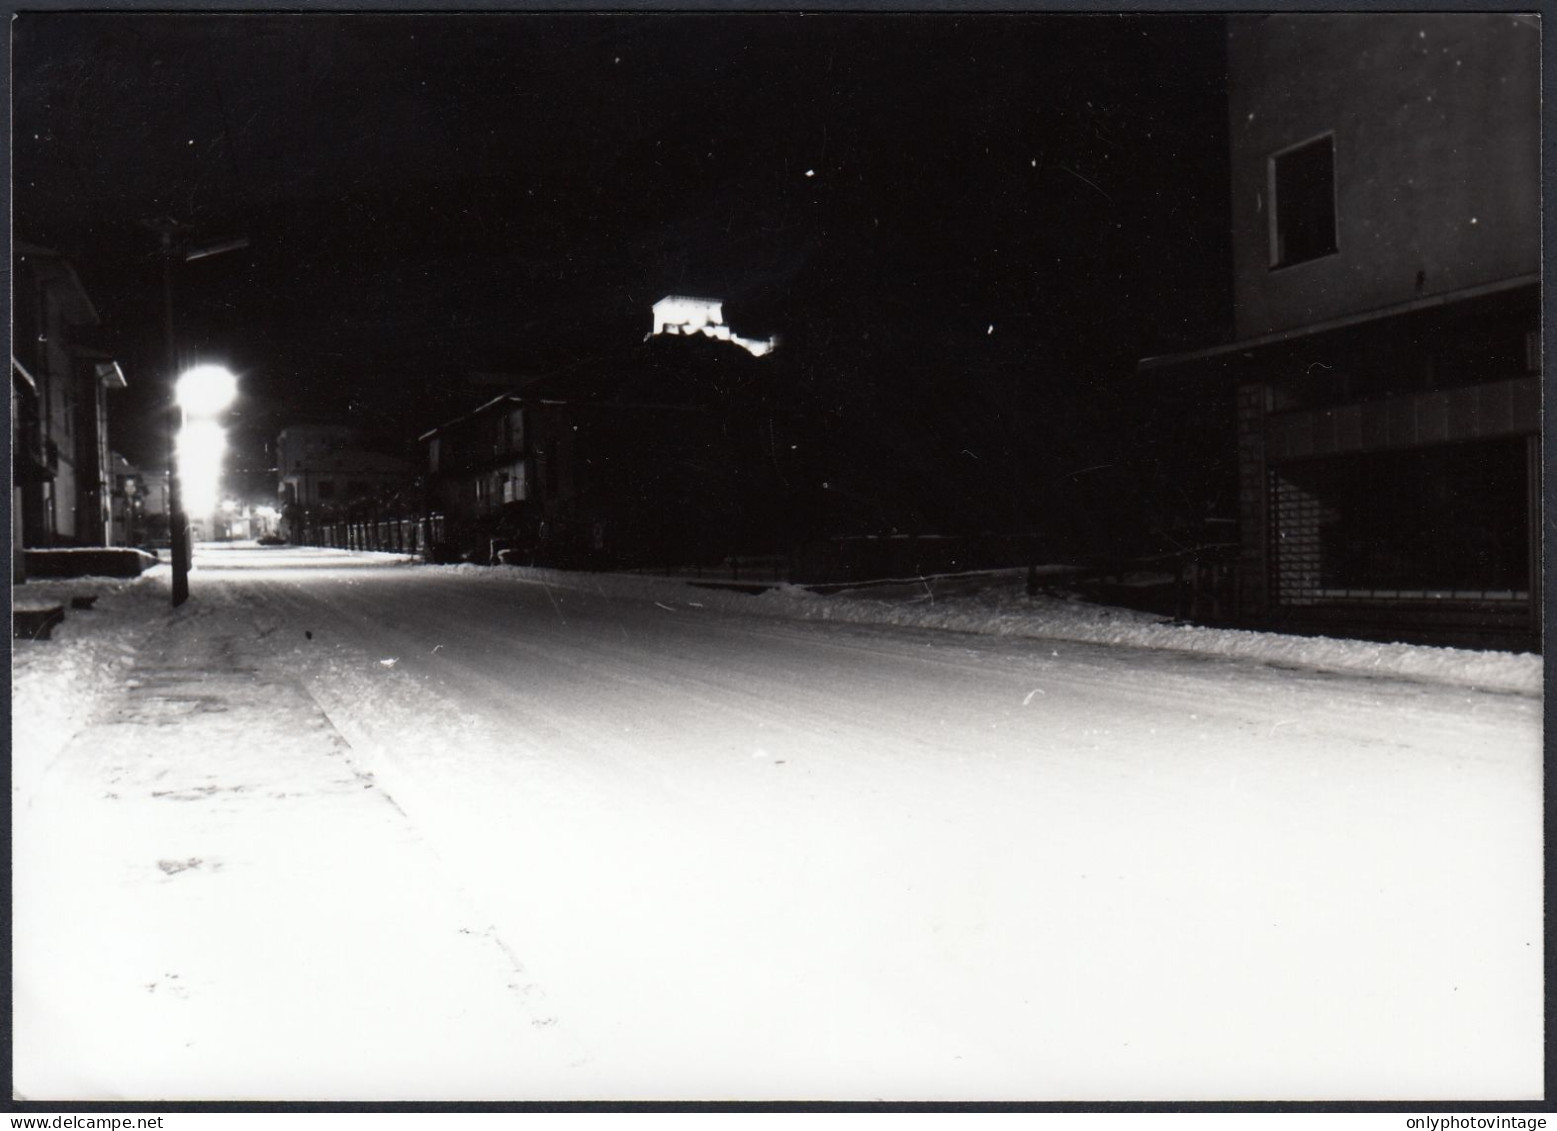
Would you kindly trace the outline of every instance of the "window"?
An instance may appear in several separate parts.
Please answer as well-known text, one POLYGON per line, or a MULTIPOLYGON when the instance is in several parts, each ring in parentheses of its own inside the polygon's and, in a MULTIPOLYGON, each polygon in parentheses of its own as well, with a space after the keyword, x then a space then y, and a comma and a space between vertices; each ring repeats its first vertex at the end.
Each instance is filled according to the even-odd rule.
POLYGON ((1282 604, 1307 604, 1322 599, 1516 598, 1528 593, 1531 578, 1527 505, 1527 451, 1523 437, 1361 454, 1286 463, 1273 473, 1272 494, 1278 597, 1282 604))
POLYGON ((522 410, 516 409, 502 417, 499 423, 499 431, 498 448, 501 453, 523 449, 523 419, 522 410))
POLYGON ((317 497, 319 501, 324 502, 333 500, 335 496, 335 484, 333 480, 324 479, 317 482, 317 497))
POLYGON ((504 476, 503 491, 503 502, 507 503, 524 501, 528 495, 527 489, 526 468, 523 461, 519 461, 510 466, 504 476))
POLYGON ((1337 252, 1334 168, 1334 137, 1327 135, 1273 156, 1270 160, 1271 234, 1271 265, 1274 269, 1320 258, 1337 252))

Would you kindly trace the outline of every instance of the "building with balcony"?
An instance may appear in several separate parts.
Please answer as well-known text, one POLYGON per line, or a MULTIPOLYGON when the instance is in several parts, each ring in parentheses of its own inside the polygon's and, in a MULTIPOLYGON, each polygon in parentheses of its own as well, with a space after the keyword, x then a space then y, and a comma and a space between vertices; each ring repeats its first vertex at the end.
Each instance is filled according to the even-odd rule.
POLYGON ((348 426, 325 424, 304 424, 287 427, 277 437, 275 447, 275 477, 277 501, 284 520, 284 533, 294 540, 302 540, 308 526, 341 518, 358 511, 377 510, 413 513, 419 508, 419 500, 413 500, 418 475, 411 462, 370 449, 359 432, 348 426))
POLYGON ((504 395, 421 436, 427 455, 429 516, 444 555, 482 561, 508 560, 556 565, 605 564, 683 564, 721 556, 726 552, 733 505, 730 453, 721 420, 706 407, 613 398, 599 399, 580 393, 520 391, 504 395))
POLYGON ((424 433, 430 541, 445 556, 481 561, 504 559, 549 564, 693 565, 784 542, 779 503, 782 471, 789 466, 789 446, 767 405, 772 389, 772 363, 718 335, 652 334, 637 346, 557 376, 521 381, 473 411, 424 433))
POLYGON ((1149 380, 1199 386, 1206 398, 1232 399, 1236 424, 1239 538, 1226 604, 1237 623, 1289 631, 1470 646, 1540 647, 1540 32, 1533 17, 1507 14, 1350 13, 1231 15, 1227 38, 1235 340, 1140 362, 1149 380))

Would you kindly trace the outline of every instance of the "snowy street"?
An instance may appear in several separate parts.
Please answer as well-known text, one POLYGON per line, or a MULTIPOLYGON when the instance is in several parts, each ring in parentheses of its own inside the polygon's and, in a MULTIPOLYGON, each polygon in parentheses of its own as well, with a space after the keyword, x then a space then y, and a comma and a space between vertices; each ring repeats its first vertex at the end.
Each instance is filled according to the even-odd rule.
POLYGON ((1543 1088, 1540 659, 1371 644, 1364 649, 1161 625, 1151 616, 1023 595, 1021 578, 904 586, 832 599, 792 591, 751 596, 664 579, 409 564, 382 554, 203 546, 186 607, 168 610, 166 568, 135 581, 34 582, 16 592, 102 595, 43 642, 15 642, 13 753, 16 1090, 26 1098, 987 1100, 1537 1098, 1543 1088))

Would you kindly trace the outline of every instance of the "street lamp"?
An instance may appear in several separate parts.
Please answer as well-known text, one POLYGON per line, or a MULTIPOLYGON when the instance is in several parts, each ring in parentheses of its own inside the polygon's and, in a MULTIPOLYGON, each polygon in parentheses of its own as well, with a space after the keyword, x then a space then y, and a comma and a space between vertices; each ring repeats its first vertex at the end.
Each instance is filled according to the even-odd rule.
MULTIPOLYGON (((169 477, 168 500, 171 551, 173 559, 171 603, 176 608, 188 600, 188 573, 190 565, 189 531, 180 488, 179 448, 178 435, 182 430, 185 412, 179 395, 176 391, 172 403, 168 404, 169 477)), ((191 247, 179 238, 187 235, 187 229, 170 218, 143 221, 145 226, 159 234, 161 248, 164 313, 164 327, 170 374, 178 371, 178 353, 174 329, 173 304, 173 262, 178 259, 189 262, 248 247, 248 238, 240 237, 201 247, 191 247)))
POLYGON ((173 603, 176 607, 187 600, 190 559, 188 513, 213 513, 217 504, 227 437, 216 417, 230 405, 237 392, 237 378, 220 365, 196 365, 179 376, 175 386, 175 400, 181 421, 174 449, 173 482, 178 492, 172 507, 173 603))
POLYGON ((215 417, 229 405, 237 394, 237 378, 222 366, 210 364, 195 365, 179 376, 176 386, 176 399, 188 419, 215 417))

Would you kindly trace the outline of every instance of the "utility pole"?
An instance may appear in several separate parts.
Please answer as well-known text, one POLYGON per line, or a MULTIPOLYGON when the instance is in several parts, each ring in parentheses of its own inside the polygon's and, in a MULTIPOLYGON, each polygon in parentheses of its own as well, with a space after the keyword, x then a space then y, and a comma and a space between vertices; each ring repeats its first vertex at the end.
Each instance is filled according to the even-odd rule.
POLYGON ((176 386, 179 370, 173 315, 172 263, 174 255, 173 229, 170 223, 160 228, 162 254, 165 327, 169 369, 167 385, 167 431, 169 479, 168 501, 172 563, 171 605, 176 608, 187 602, 189 591, 190 547, 187 519, 183 511, 177 448, 177 438, 182 426, 182 411, 177 402, 176 386))
POLYGON ((172 218, 143 222, 159 235, 162 262, 165 333, 169 367, 167 385, 167 445, 169 476, 168 502, 172 564, 171 604, 175 609, 187 601, 189 594, 189 574, 192 562, 189 525, 183 507, 178 450, 178 436, 183 427, 184 413, 178 402, 177 387, 180 369, 174 325, 173 266, 175 258, 187 263, 249 246, 248 237, 239 237, 200 247, 188 247, 175 240, 181 226, 172 218))

